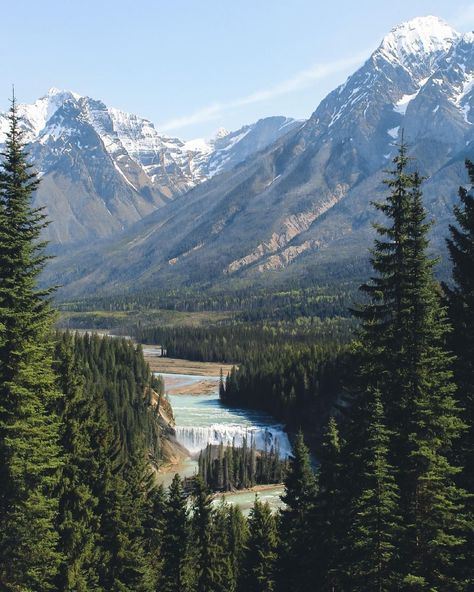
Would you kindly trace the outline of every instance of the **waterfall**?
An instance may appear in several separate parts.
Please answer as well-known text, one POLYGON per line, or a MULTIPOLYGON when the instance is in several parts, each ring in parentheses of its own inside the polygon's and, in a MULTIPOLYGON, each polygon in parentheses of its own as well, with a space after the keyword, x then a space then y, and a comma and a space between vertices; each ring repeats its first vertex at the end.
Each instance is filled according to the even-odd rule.
POLYGON ((243 426, 239 424, 218 424, 216 423, 205 427, 183 426, 175 426, 176 440, 192 454, 196 454, 206 447, 208 444, 215 445, 223 444, 229 446, 233 444, 238 447, 242 446, 245 439, 249 447, 253 442, 258 450, 269 450, 278 448, 280 457, 287 458, 291 453, 291 446, 289 442, 288 437, 281 426, 243 426))

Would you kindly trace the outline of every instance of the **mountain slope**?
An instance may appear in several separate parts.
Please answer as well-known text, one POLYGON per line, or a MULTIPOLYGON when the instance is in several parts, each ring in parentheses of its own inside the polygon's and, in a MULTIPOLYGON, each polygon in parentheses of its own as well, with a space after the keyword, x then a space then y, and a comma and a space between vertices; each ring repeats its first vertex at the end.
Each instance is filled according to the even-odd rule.
MULTIPOLYGON (((55 223, 49 227, 47 237, 55 244, 79 243, 113 235, 174 199, 211 176, 229 169, 269 144, 301 123, 281 117, 270 117, 235 132, 217 136, 209 141, 188 142, 160 135, 149 120, 106 106, 103 102, 54 88, 31 105, 19 105, 19 111, 32 159, 44 179, 36 196, 36 205, 45 206, 49 216, 55 223)), ((0 113, 0 144, 8 126, 6 115, 0 113)))
MULTIPOLYGON (((463 159, 473 156, 471 109, 473 104, 474 40, 472 35, 460 35, 437 17, 424 17, 402 24, 391 31, 363 66, 323 100, 311 117, 302 127, 294 129, 254 157, 196 187, 180 199, 153 213, 115 240, 106 242, 78 254, 74 271, 65 277, 68 285, 63 294, 84 293, 92 287, 104 291, 208 282, 228 282, 235 278, 261 279, 277 272, 283 277, 310 273, 315 281, 324 266, 341 267, 352 264, 357 257, 365 258, 372 231, 370 223, 375 213, 369 202, 385 195, 384 172, 396 152, 402 128, 423 175, 427 177, 425 192, 428 209, 438 222, 433 231, 436 246, 441 246, 458 185, 465 181, 463 159)), ((50 273, 61 275, 70 260, 57 261, 50 273)))

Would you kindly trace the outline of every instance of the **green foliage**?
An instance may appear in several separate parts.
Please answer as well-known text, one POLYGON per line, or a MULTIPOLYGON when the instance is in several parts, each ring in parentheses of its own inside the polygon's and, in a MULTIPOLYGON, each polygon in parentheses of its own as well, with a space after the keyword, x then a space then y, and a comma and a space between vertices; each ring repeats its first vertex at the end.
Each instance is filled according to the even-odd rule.
POLYGON ((243 489, 259 484, 282 483, 288 465, 285 460, 280 459, 278 443, 276 449, 257 451, 254 441, 249 447, 245 438, 242 447, 233 446, 215 446, 209 445, 199 454, 199 475, 209 489, 213 491, 229 491, 235 489, 243 489))
POLYGON ((132 332, 141 343, 151 343, 161 345, 167 350, 167 356, 202 361, 210 361, 228 363, 241 363, 254 359, 257 354, 263 350, 273 351, 276 342, 294 349, 308 349, 315 343, 342 344, 350 339, 355 322, 338 317, 323 319, 316 317, 302 317, 290 322, 285 321, 271 322, 240 322, 234 321, 203 327, 178 327, 154 326, 133 328, 132 332))
POLYGON ((0 173, 0 484, 0 586, 4 591, 31 590, 41 592, 52 589, 61 557, 57 549, 58 535, 55 525, 59 509, 56 492, 61 464, 59 441, 59 424, 56 409, 60 395, 56 387, 53 369, 53 343, 50 335, 53 319, 47 291, 39 291, 36 287, 38 277, 45 264, 44 245, 39 239, 42 231, 47 224, 42 210, 31 208, 32 194, 38 186, 38 178, 28 163, 22 139, 15 100, 13 99, 9 117, 9 128, 0 173))
POLYGON ((294 347, 283 344, 266 347, 247 355, 246 360, 228 376, 221 397, 222 401, 230 405, 257 408, 268 412, 294 429, 302 428, 316 435, 320 432, 331 410, 342 391, 343 380, 350 366, 348 348, 329 343, 325 345, 315 345, 308 347, 294 347))
POLYGON ((290 460, 287 476, 285 480, 285 493, 282 498, 286 506, 281 512, 279 526, 280 547, 279 552, 277 588, 280 592, 303 591, 307 589, 308 582, 313 581, 314 571, 314 560, 313 555, 315 551, 312 517, 314 513, 317 489, 315 476, 311 468, 309 452, 304 442, 303 435, 300 431, 296 437, 294 445, 293 456, 290 460))
POLYGON ((278 542, 278 533, 276 520, 267 503, 262 503, 256 498, 248 520, 249 533, 242 567, 241 590, 247 592, 273 592, 276 588, 276 569, 278 542))
POLYGON ((163 568, 162 575, 160 579, 160 584, 162 592, 180 592, 184 589, 186 580, 186 559, 188 551, 188 521, 186 499, 180 477, 176 474, 169 489, 166 501, 164 516, 164 528, 162 532, 162 552, 163 568))
POLYGON ((450 340, 450 344, 457 357, 455 368, 455 375, 458 388, 458 396, 468 428, 459 443, 459 461, 465 468, 461 476, 461 482, 470 492, 474 491, 474 472, 467 468, 474 466, 474 310, 474 199, 472 192, 474 185, 474 164, 469 161, 465 161, 471 184, 469 192, 464 186, 459 189, 460 204, 453 208, 457 224, 449 226, 451 236, 447 241, 450 255, 453 266, 453 274, 454 286, 446 289, 448 297, 450 319, 454 329, 450 340))
POLYGON ((349 547, 347 554, 349 560, 348 573, 354 591, 379 592, 385 590, 393 590, 398 580, 397 568, 398 556, 397 543, 400 535, 401 521, 399 513, 399 491, 395 482, 393 467, 388 463, 389 445, 389 435, 386 425, 380 393, 369 393, 364 404, 364 421, 358 428, 366 445, 361 449, 359 458, 354 459, 360 470, 357 481, 355 494, 350 509, 350 530, 348 534, 349 547))
MULTIPOLYGON (((452 358, 446 348, 447 327, 446 316, 433 277, 433 261, 426 255, 428 246, 426 215, 422 204, 421 181, 417 173, 409 173, 406 146, 402 144, 391 177, 387 182, 391 192, 386 202, 377 206, 387 217, 389 224, 377 226, 378 235, 372 255, 372 264, 377 275, 363 289, 370 299, 359 315, 362 320, 360 354, 361 362, 361 390, 380 393, 391 438, 388 460, 393 466, 400 495, 400 511, 403 522, 402 538, 398 542, 405 581, 417 581, 423 589, 461 589, 462 585, 453 575, 458 558, 458 551, 463 542, 463 520, 464 493, 455 487, 454 478, 459 470, 450 464, 449 453, 462 428, 457 406, 453 396, 455 387, 451 370, 452 358)), ((359 440, 349 444, 354 448, 367 445, 359 440)))
POLYGON ((338 426, 335 418, 331 417, 325 430, 320 449, 317 483, 318 489, 314 508, 310 517, 310 525, 314 531, 315 543, 313 543, 313 552, 315 556, 316 567, 315 571, 322 591, 340 589, 342 584, 342 572, 344 545, 344 538, 346 533, 348 513, 346 504, 347 498, 343 489, 343 467, 341 450, 342 446, 338 426))
POLYGON ((57 587, 65 592, 86 592, 97 588, 98 581, 97 564, 99 560, 99 543, 98 539, 99 517, 97 512, 98 500, 93 493, 90 481, 90 473, 98 470, 92 438, 94 428, 91 411, 95 401, 85 389, 79 368, 73 354, 72 337, 65 333, 58 338, 56 350, 58 386, 64 396, 61 400, 62 405, 60 410, 61 426, 61 445, 64 462, 59 483, 59 506, 58 529, 60 537, 59 544, 63 556, 57 580, 57 587))

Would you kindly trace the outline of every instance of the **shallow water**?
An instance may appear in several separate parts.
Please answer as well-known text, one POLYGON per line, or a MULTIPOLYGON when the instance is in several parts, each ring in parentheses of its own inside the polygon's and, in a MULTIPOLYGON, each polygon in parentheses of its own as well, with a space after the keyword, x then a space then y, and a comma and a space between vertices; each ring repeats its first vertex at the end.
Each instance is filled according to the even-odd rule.
MULTIPOLYGON (((285 457, 291 453, 291 446, 282 425, 275 422, 273 418, 267 414, 246 409, 230 408, 221 403, 218 392, 219 378, 211 376, 183 375, 162 373, 166 385, 173 386, 173 392, 179 391, 179 386, 184 388, 202 381, 215 381, 215 391, 211 393, 195 394, 169 394, 168 398, 172 406, 176 424, 175 428, 177 440, 189 451, 190 456, 188 460, 160 475, 160 481, 167 487, 176 471, 182 476, 192 476, 197 470, 196 455, 209 444, 242 445, 244 438, 249 446, 254 442, 257 448, 262 450, 277 446, 280 456, 285 457)), ((225 499, 230 503, 237 503, 246 513, 254 503, 256 492, 243 491, 225 495, 225 499)), ((269 488, 257 493, 260 500, 267 501, 274 509, 282 506, 280 495, 283 490, 282 486, 269 486, 269 488)))

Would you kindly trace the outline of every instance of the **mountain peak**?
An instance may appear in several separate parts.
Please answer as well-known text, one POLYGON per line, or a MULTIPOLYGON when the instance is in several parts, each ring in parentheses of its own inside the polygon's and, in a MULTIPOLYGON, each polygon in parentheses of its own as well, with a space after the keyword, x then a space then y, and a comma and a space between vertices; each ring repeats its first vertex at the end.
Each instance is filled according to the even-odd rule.
POLYGON ((220 139, 225 137, 229 135, 230 132, 226 129, 224 127, 220 127, 216 132, 214 136, 214 139, 220 139))
POLYGON ((47 99, 56 98, 69 98, 80 99, 82 96, 72 91, 56 88, 58 87, 50 87, 47 92, 42 98, 49 98, 47 99))
POLYGON ((435 16, 426 16, 424 17, 417 17, 409 21, 404 22, 392 29, 384 38, 379 48, 384 57, 390 61, 396 60, 405 66, 406 61, 414 56, 431 55, 448 51, 452 45, 461 35, 443 20, 435 16))

